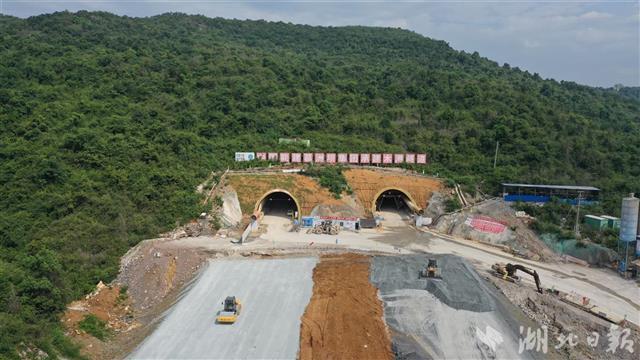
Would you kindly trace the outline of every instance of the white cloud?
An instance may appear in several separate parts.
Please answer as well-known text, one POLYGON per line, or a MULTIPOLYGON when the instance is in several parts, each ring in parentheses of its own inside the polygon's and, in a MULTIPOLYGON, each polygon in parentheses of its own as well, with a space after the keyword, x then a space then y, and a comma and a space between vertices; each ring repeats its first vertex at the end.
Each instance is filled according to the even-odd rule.
POLYGON ((602 12, 594 11, 589 11, 579 16, 580 19, 591 20, 609 19, 610 18, 614 16, 610 14, 602 12))
POLYGON ((400 18, 393 18, 395 19, 381 20, 377 20, 371 25, 376 26, 384 27, 399 28, 407 29, 409 28, 409 24, 407 20, 408 19, 400 18))
POLYGON ((589 28, 582 29, 575 31, 575 36, 576 40, 582 43, 587 44, 604 44, 613 45, 619 42, 624 39, 627 35, 623 33, 618 32, 600 28, 588 27, 589 28))

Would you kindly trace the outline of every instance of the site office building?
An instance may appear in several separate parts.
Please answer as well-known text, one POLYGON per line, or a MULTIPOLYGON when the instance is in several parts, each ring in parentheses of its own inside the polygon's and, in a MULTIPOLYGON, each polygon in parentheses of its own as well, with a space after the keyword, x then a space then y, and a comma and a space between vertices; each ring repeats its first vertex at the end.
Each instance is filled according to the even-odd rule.
POLYGON ((351 217, 329 216, 302 216, 302 227, 313 227, 320 224, 324 221, 331 221, 333 225, 337 225, 341 227, 339 228, 350 230, 360 230, 360 219, 357 217, 351 217))

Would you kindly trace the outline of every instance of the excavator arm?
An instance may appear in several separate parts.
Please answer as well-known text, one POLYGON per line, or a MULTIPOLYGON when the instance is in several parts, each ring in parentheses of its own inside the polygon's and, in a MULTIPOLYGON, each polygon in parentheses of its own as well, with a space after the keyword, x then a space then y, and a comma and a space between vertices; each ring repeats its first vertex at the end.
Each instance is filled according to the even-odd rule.
POLYGON ((507 270, 510 276, 512 276, 515 274, 516 270, 519 270, 532 276, 534 279, 537 289, 538 292, 542 294, 543 292, 542 288, 541 288, 539 276, 536 270, 531 269, 519 264, 507 264, 507 270))

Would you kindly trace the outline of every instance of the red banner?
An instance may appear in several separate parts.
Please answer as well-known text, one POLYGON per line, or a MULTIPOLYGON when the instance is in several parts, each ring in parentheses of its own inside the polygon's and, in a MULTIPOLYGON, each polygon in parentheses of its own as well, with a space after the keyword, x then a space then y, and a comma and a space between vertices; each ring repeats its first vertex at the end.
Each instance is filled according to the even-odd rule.
POLYGON ((262 152, 255 152, 255 158, 261 160, 266 160, 274 162, 290 163, 322 163, 333 164, 337 163, 346 164, 399 164, 403 163, 412 164, 428 164, 427 153, 382 153, 384 154, 376 153, 294 153, 262 152))
POLYGON ((305 163, 309 163, 313 162, 313 153, 303 153, 303 162, 305 163))
POLYGON ((331 216, 320 216, 319 218, 322 220, 342 221, 357 221, 360 219, 357 217, 349 217, 331 216))
POLYGON ((476 230, 483 232, 498 234, 503 232, 506 227, 504 224, 481 217, 476 217, 466 221, 470 223, 469 225, 473 227, 476 230))
POLYGON ((405 155, 405 162, 407 163, 411 163, 411 164, 415 163, 415 154, 411 153, 405 155))

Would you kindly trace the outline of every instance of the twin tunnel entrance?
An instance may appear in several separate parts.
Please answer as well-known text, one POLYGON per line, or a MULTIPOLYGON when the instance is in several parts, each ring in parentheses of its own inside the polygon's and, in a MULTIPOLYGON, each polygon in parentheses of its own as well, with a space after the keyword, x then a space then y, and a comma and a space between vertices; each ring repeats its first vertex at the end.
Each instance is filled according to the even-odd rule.
MULTIPOLYGON (((301 205, 298 201, 292 194, 285 190, 279 189, 275 189, 265 194, 257 203, 255 209, 256 214, 261 212, 265 215, 284 217, 291 219, 295 217, 299 219, 301 215, 301 205)), ((417 206, 415 202, 407 192, 393 188, 389 188, 381 191, 377 194, 370 209, 371 213, 380 212, 388 212, 406 215, 413 213, 420 213, 421 209, 417 206)))

